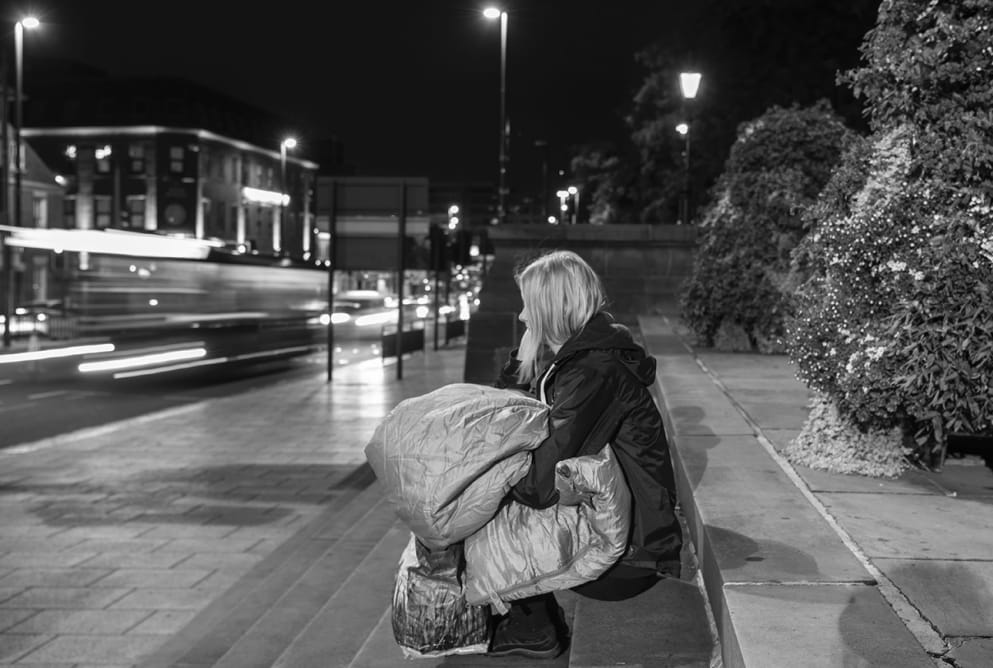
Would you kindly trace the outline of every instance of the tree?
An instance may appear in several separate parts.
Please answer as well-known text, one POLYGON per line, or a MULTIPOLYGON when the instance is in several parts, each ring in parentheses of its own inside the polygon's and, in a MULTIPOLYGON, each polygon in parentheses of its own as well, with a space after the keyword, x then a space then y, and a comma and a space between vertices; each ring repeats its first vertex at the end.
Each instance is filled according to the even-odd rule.
POLYGON ((773 108, 755 120, 743 124, 702 220, 703 240, 695 256, 693 272, 682 300, 683 318, 703 342, 712 346, 719 333, 733 328, 747 336, 747 347, 769 352, 781 350, 791 289, 788 279, 791 253, 804 234, 801 212, 814 202, 853 136, 825 99, 812 107, 773 108))
POLYGON ((811 232, 795 255, 797 275, 803 280, 789 334, 790 353, 806 383, 825 394, 852 430, 900 428, 925 463, 943 451, 949 432, 993 432, 993 202, 993 81, 989 74, 993 45, 993 1, 963 0, 952 4, 925 0, 885 0, 861 48, 863 64, 842 77, 865 100, 872 133, 867 147, 850 153, 819 204, 810 211, 811 232))

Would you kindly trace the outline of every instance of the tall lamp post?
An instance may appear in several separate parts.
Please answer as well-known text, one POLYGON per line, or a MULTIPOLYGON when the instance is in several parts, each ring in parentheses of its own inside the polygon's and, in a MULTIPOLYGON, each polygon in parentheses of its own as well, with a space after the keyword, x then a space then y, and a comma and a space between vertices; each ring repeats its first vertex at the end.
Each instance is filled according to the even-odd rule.
MULTIPOLYGON (((13 218, 8 223, 14 226, 20 226, 22 211, 22 188, 21 151, 23 56, 23 29, 34 29, 40 25, 39 19, 28 15, 15 23, 15 107, 14 140, 15 151, 13 165, 14 176, 13 209, 13 218)), ((4 347, 11 347, 11 323, 13 312, 13 302, 15 298, 14 281, 13 257, 9 246, 5 242, 3 251, 6 271, 7 292, 5 302, 3 337, 4 347)), ((6 105, 6 80, 0 86, 3 90, 3 104, 6 105)), ((5 164, 3 189, 7 188, 7 168, 5 164)), ((2 115, 6 123, 6 114, 2 115)))
POLYGON ((287 179, 286 178, 286 157, 288 149, 294 149, 297 145, 297 140, 293 137, 285 137, 280 144, 280 189, 281 193, 279 213, 280 212, 278 225, 274 229, 274 250, 279 252, 282 241, 286 215, 286 205, 290 197, 286 192, 287 179))
POLYGON ((687 115, 687 122, 680 125, 685 125, 685 132, 679 131, 685 138, 685 203, 684 222, 688 223, 692 209, 691 194, 690 135, 692 124, 692 104, 686 103, 695 99, 698 91, 702 76, 699 72, 681 72, 680 77, 680 86, 687 115))
POLYGON ((22 171, 21 166, 22 160, 21 156, 22 148, 21 136, 22 120, 22 90, 23 68, 23 32, 25 28, 30 29, 37 28, 40 24, 39 20, 31 15, 18 21, 15 26, 15 67, 16 71, 15 106, 15 122, 14 135, 15 145, 14 168, 15 181, 14 196, 14 216, 13 225, 17 226, 21 225, 21 202, 22 198, 21 187, 22 171))
POLYGON ((683 223, 688 222, 689 204, 688 199, 689 191, 690 169, 689 165, 690 157, 690 124, 683 122, 677 125, 675 129, 684 139, 684 148, 683 155, 685 172, 684 177, 683 195, 680 204, 680 209, 679 222, 683 223))
POLYGON ((500 19, 501 33, 500 88, 500 135, 498 185, 498 221, 501 225, 506 222, 507 173, 508 172, 509 156, 507 148, 508 138, 506 110, 506 71, 507 53, 508 13, 496 7, 488 7, 483 12, 484 16, 491 20, 500 19))

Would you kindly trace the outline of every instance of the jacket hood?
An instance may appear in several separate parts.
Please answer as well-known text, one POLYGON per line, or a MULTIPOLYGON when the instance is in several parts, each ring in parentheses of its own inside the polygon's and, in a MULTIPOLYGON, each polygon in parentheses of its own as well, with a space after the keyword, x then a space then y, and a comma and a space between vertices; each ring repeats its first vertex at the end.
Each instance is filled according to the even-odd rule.
POLYGON ((635 342, 629 328, 615 321, 608 313, 599 312, 574 336, 566 342, 554 357, 553 363, 557 363, 580 352, 593 350, 608 351, 634 376, 643 384, 647 386, 654 382, 656 369, 656 361, 654 357, 648 356, 642 346, 635 342))

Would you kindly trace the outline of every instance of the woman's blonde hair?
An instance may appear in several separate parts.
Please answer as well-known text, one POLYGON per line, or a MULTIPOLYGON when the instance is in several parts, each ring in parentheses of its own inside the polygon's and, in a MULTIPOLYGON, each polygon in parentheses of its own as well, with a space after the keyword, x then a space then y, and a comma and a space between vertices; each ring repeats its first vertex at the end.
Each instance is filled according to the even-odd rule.
POLYGON ((536 377, 540 358, 545 346, 560 346, 581 330, 594 315, 606 307, 606 299, 601 280, 594 271, 579 255, 570 251, 561 250, 548 253, 532 261, 514 276, 520 290, 528 321, 517 355, 519 361, 518 380, 522 383, 529 383, 536 377))

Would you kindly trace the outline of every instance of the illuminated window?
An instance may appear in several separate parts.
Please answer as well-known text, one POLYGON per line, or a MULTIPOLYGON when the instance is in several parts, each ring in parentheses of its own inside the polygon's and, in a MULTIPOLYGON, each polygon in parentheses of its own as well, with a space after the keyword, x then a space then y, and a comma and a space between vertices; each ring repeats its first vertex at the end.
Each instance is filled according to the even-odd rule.
POLYGON ((127 209, 129 221, 129 227, 139 229, 144 228, 145 200, 145 195, 127 195, 127 209))
POLYGON ((76 227, 76 199, 75 195, 69 195, 64 198, 63 203, 63 226, 70 229, 76 227))
POLYGON ((110 162, 109 158, 101 158, 96 161, 96 168, 98 173, 105 174, 110 172, 110 162))
POLYGON ((170 171, 174 173, 182 173, 184 170, 184 148, 180 146, 171 146, 169 151, 170 161, 170 171))
POLYGON ((111 197, 98 195, 94 197, 95 220, 96 228, 101 229, 109 227, 111 223, 111 197))
POLYGON ((131 143, 128 148, 128 154, 130 161, 130 172, 137 174, 142 174, 145 170, 145 148, 143 144, 139 143, 131 143))

